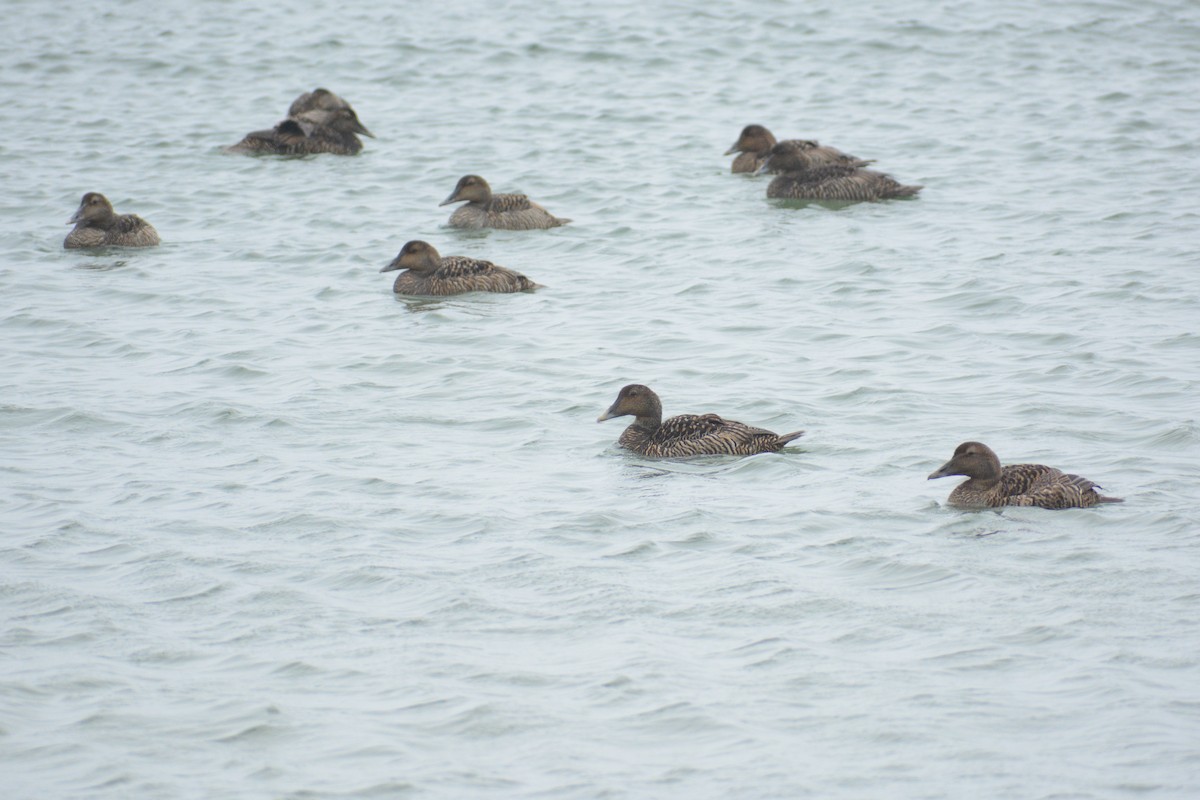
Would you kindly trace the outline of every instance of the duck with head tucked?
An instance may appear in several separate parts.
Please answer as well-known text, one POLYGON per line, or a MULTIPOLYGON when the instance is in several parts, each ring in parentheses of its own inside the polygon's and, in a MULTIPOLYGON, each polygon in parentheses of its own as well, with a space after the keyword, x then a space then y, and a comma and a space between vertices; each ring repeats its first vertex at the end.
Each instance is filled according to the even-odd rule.
POLYGON ((466 175, 460 179, 449 197, 438 205, 443 206, 463 201, 467 203, 453 212, 448 223, 452 227, 471 229, 489 228, 515 230, 543 229, 561 226, 572 221, 568 219, 555 217, 538 204, 521 194, 493 194, 487 181, 477 175, 466 175))
POLYGON ((705 455, 750 455, 781 450, 787 443, 803 435, 803 430, 780 435, 770 431, 723 418, 715 414, 681 415, 663 421, 661 403, 657 395, 645 385, 631 384, 622 388, 613 404, 597 421, 601 422, 620 416, 635 416, 635 421, 619 436, 618 445, 644 456, 676 458, 705 455))
POLYGON ((766 191, 767 198, 843 202, 868 202, 916 195, 923 187, 919 185, 902 185, 890 176, 879 172, 849 165, 836 165, 812 166, 803 148, 793 147, 791 142, 781 142, 770 150, 758 171, 778 171, 783 173, 774 178, 766 191))
POLYGON ((857 158, 830 146, 823 146, 813 140, 787 140, 778 143, 772 133, 762 125, 752 124, 743 129, 738 139, 725 155, 740 153, 733 161, 731 172, 736 173, 757 173, 761 171, 780 172, 780 168, 770 168, 763 171, 763 164, 771 150, 778 144, 787 146, 798 153, 802 153, 809 166, 839 165, 861 167, 874 162, 857 158))
POLYGON ((929 475, 928 479, 959 475, 969 478, 953 490, 947 501, 950 505, 973 509, 1006 506, 1035 506, 1049 509, 1084 508, 1103 503, 1120 503, 1124 499, 1102 496, 1098 491, 1101 487, 1088 479, 1040 464, 1021 464, 1002 466, 994 451, 980 442, 964 442, 957 447, 951 460, 929 475))
POLYGON ((229 152, 259 153, 296 156, 323 153, 342 155, 355 155, 362 150, 363 144, 357 135, 374 136, 359 120, 351 105, 329 90, 318 88, 312 92, 300 95, 292 104, 287 118, 270 129, 249 133, 238 143, 227 148, 229 152))
POLYGON ((444 296, 475 292, 510 293, 531 291, 542 287, 523 275, 487 261, 461 256, 442 257, 432 245, 420 240, 413 240, 406 243, 392 262, 382 268, 380 272, 403 270, 397 277, 392 289, 397 294, 421 296, 444 296))
POLYGON ((146 247, 160 244, 160 239, 155 229, 146 221, 134 214, 116 214, 113 207, 104 195, 96 192, 89 192, 83 196, 79 207, 67 224, 76 225, 64 240, 64 248, 73 249, 110 246, 129 247, 146 247))

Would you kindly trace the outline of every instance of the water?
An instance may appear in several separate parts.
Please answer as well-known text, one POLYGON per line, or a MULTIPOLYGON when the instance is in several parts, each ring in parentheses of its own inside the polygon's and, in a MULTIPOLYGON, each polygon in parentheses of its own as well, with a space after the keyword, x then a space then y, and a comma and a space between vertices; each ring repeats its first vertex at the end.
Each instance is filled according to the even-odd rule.
POLYGON ((218 3, 8 4, 2 111, 0 491, 0 770, 6 798, 775 797, 1066 798, 1195 797, 1200 789, 1200 564, 1196 198, 1200 7, 1188 2, 866 4, 752 2, 696 8, 617 1, 609 4, 246 5, 218 3), (925 190, 917 201, 801 209, 765 200, 765 180, 730 175, 724 151, 748 122, 836 145, 925 190), (668 413, 713 412, 776 430, 808 429, 797 449, 738 461, 646 462, 613 447, 624 421, 593 423, 626 382, 655 387, 668 413), (924 479, 965 439, 989 442, 1006 461, 1041 461, 1089 476, 1128 502, 1093 510, 963 513, 943 506, 954 482, 924 479), (376 135, 359 158, 259 159, 226 155, 220 148, 277 120, 295 95, 321 84, 347 97, 376 135), (377 271, 412 237, 518 269, 548 287, 535 294, 406 302, 377 271), (454 233, 437 204, 468 171, 486 176, 498 191, 524 191, 574 224, 554 231, 454 233), (153 222, 165 243, 151 251, 64 252, 65 223, 87 190, 153 222))

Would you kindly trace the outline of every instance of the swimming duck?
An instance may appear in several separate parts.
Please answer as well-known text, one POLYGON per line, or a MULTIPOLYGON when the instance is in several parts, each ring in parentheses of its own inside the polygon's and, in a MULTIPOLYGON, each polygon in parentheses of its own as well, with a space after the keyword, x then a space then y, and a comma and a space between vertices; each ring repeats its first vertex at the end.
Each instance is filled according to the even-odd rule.
POLYGON ((968 508, 983 508, 1005 506, 1035 506, 1051 509, 1091 507, 1101 503, 1118 503, 1124 499, 1102 496, 1098 491, 1101 487, 1089 480, 1074 474, 1066 474, 1055 468, 1038 464, 1022 464, 1002 466, 994 451, 980 442, 964 442, 957 447, 951 460, 929 475, 928 480, 960 474, 969 478, 952 491, 948 499, 948 504, 968 508))
MULTIPOLYGON (((772 149, 779 146, 801 155, 808 167, 831 165, 864 166, 874 162, 857 158, 830 146, 823 146, 813 140, 787 140, 778 143, 772 133, 761 125, 753 124, 745 127, 736 142, 725 154, 740 153, 733 161, 731 172, 736 173, 758 173, 765 170, 763 165, 772 149)), ((772 167, 764 171, 781 172, 781 168, 772 167)))
POLYGON ((273 129, 250 132, 238 143, 226 149, 230 152, 261 153, 287 155, 304 155, 322 153, 331 153, 341 155, 355 155, 361 151, 363 144, 356 134, 360 134, 374 138, 373 134, 361 124, 352 108, 347 105, 331 108, 313 107, 305 110, 278 123, 273 129))
POLYGON ((775 171, 783 172, 770 183, 766 193, 768 198, 856 202, 913 196, 924 187, 902 185, 888 175, 849 164, 827 164, 823 166, 812 166, 806 150, 787 140, 771 147, 757 172, 775 171))
POLYGON ((749 455, 766 452, 776 452, 805 432, 800 431, 779 435, 767 430, 724 419, 716 414, 676 416, 663 421, 660 400, 654 392, 644 385, 631 384, 622 388, 610 408, 598 418, 599 422, 621 416, 634 415, 636 420, 619 436, 618 445, 642 455, 652 457, 682 457, 704 455, 749 455))
POLYGON ((459 180, 453 192, 439 206, 466 201, 465 205, 454 211, 449 220, 450 227, 475 229, 490 228, 516 230, 541 229, 557 227, 570 223, 570 219, 556 218, 538 204, 521 194, 493 194, 487 181, 476 175, 466 175, 459 180))
POLYGON ((83 195, 79 208, 67 223, 76 225, 64 240, 64 248, 71 249, 110 246, 133 247, 146 247, 160 244, 160 239, 155 229, 146 221, 134 214, 116 214, 111 204, 105 196, 96 192, 90 192, 83 195))
POLYGON ((396 279, 392 290, 400 295, 443 296, 474 292, 510 293, 533 290, 541 287, 523 275, 487 261, 461 256, 442 257, 432 245, 420 240, 411 240, 404 245, 395 259, 379 271, 404 270, 396 279))

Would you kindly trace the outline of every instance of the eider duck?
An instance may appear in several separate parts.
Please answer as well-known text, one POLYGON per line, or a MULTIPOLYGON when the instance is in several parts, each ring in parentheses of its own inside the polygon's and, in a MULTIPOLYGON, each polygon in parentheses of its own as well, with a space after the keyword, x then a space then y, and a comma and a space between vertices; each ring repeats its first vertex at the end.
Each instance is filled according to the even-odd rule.
POLYGON ((160 244, 160 239, 155 229, 146 221, 134 214, 116 214, 111 204, 105 196, 96 192, 90 192, 83 195, 79 208, 67 223, 75 225, 64 241, 64 249, 74 249, 109 246, 132 247, 148 247, 160 244))
POLYGON ((631 384, 622 388, 612 406, 597 419, 598 423, 620 416, 635 415, 635 421, 619 436, 618 445, 644 456, 672 458, 705 455, 750 455, 767 452, 777 452, 789 442, 801 436, 804 430, 781 435, 720 417, 715 414, 676 416, 663 421, 660 400, 654 392, 644 385, 631 384))
MULTIPOLYGON (((777 146, 785 146, 789 149, 802 154, 807 166, 839 165, 856 166, 864 166, 873 162, 852 156, 830 146, 823 146, 812 140, 787 140, 777 143, 772 133, 762 125, 753 124, 745 127, 737 140, 725 154, 740 153, 733 161, 731 169, 733 173, 757 173, 763 170, 763 165, 772 149, 777 146)), ((779 172, 784 170, 772 166, 766 171, 779 172)))
POLYGON ((994 451, 980 442, 964 442, 957 447, 951 460, 929 475, 928 480, 960 474, 969 478, 952 490, 947 503, 966 508, 985 508, 1005 506, 1034 506, 1051 509, 1092 507, 1098 504, 1123 502, 1122 498, 1102 496, 1094 482, 1074 474, 1066 474, 1055 468, 1038 464, 1022 464, 1002 466, 994 451))
POLYGON ((538 204, 521 194, 493 194, 487 181, 477 175, 466 175, 459 180, 453 192, 439 206, 466 201, 465 205, 454 211, 447 223, 452 227, 474 229, 490 228, 514 230, 545 229, 565 225, 572 220, 555 217, 538 204))
POLYGON ((889 175, 855 166, 830 164, 812 167, 803 148, 793 147, 791 142, 782 142, 772 148, 758 171, 778 171, 783 173, 775 178, 765 191, 768 198, 804 200, 856 202, 872 201, 916 195, 923 187, 919 185, 902 185, 889 175))
POLYGON ((534 290, 541 287, 523 275, 487 261, 461 256, 442 257, 432 245, 420 240, 413 240, 406 243, 392 262, 379 271, 405 270, 395 279, 393 290, 397 294, 424 296, 445 296, 473 292, 511 293, 534 290))
MULTIPOLYGON (((323 153, 342 155, 355 155, 362 150, 363 144, 356 134, 375 138, 373 134, 361 124, 354 111, 347 103, 336 107, 311 107, 278 123, 273 129, 250 132, 238 143, 226 149, 230 152, 261 153, 285 155, 303 155, 323 153)), ((293 105, 301 102, 303 95, 293 105)))

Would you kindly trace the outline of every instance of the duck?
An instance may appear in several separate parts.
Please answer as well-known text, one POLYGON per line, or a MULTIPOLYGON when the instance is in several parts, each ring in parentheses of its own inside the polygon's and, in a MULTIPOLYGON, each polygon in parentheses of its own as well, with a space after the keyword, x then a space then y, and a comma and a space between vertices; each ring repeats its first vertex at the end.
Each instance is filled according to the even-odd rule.
POLYGON ((152 225, 135 214, 116 214, 111 203, 102 193, 89 192, 83 195, 79 208, 67 223, 75 226, 64 240, 64 248, 73 249, 109 246, 130 247, 148 247, 160 244, 160 237, 152 225))
POLYGON ((769 185, 766 192, 767 198, 805 200, 859 202, 914 196, 924 187, 918 185, 902 185, 889 175, 849 164, 828 164, 821 166, 813 166, 804 148, 793 146, 793 142, 781 142, 771 148, 756 172, 776 171, 781 172, 769 185))
MULTIPOLYGON (((740 153, 733 161, 731 172, 757 174, 763 170, 763 166, 773 148, 782 147, 803 155, 807 166, 821 166, 829 164, 855 166, 865 166, 874 162, 855 157, 830 146, 823 146, 814 140, 786 140, 778 143, 773 134, 762 125, 750 124, 743 129, 738 139, 724 154, 740 153)), ((772 168, 766 171, 781 172, 780 168, 772 168)))
POLYGON ((675 416, 663 421, 661 403, 656 393, 644 385, 631 384, 622 388, 613 404, 596 421, 601 422, 621 416, 635 416, 635 421, 619 436, 618 445, 644 456, 674 458, 707 455, 748 455, 779 451, 789 442, 803 435, 803 430, 780 435, 765 429, 750 426, 712 414, 675 416))
POLYGON ((971 441, 959 444, 950 460, 928 476, 928 480, 958 475, 969 478, 953 490, 947 501, 950 505, 966 508, 988 508, 1004 506, 1034 506, 1049 509, 1086 508, 1105 503, 1121 503, 1124 499, 1100 495, 1098 484, 1078 475, 1064 473, 1059 469, 1039 464, 1021 464, 1002 466, 995 452, 983 443, 971 441))
POLYGON ((466 201, 466 204, 453 212, 448 223, 451 227, 471 229, 492 228, 514 230, 545 229, 561 226, 572 221, 568 219, 555 217, 538 204, 521 194, 493 194, 487 181, 478 175, 465 175, 458 181, 453 192, 439 206, 466 201))
POLYGON ((542 287, 521 274, 487 261, 461 256, 442 257, 432 245, 419 239, 407 242, 392 261, 379 272, 403 270, 396 279, 392 289, 396 294, 423 296, 444 296, 475 292, 510 293, 531 291, 542 287))
MULTIPOLYGON (((352 108, 334 95, 332 96, 345 105, 323 108, 320 103, 332 103, 327 100, 308 101, 302 104, 304 110, 281 121, 271 129, 251 132, 236 144, 226 148, 229 152, 289 155, 305 155, 323 153, 342 155, 355 155, 362 150, 363 144, 356 134, 376 138, 360 121, 352 108)), ((293 103, 293 109, 304 99, 303 95, 293 103)))

